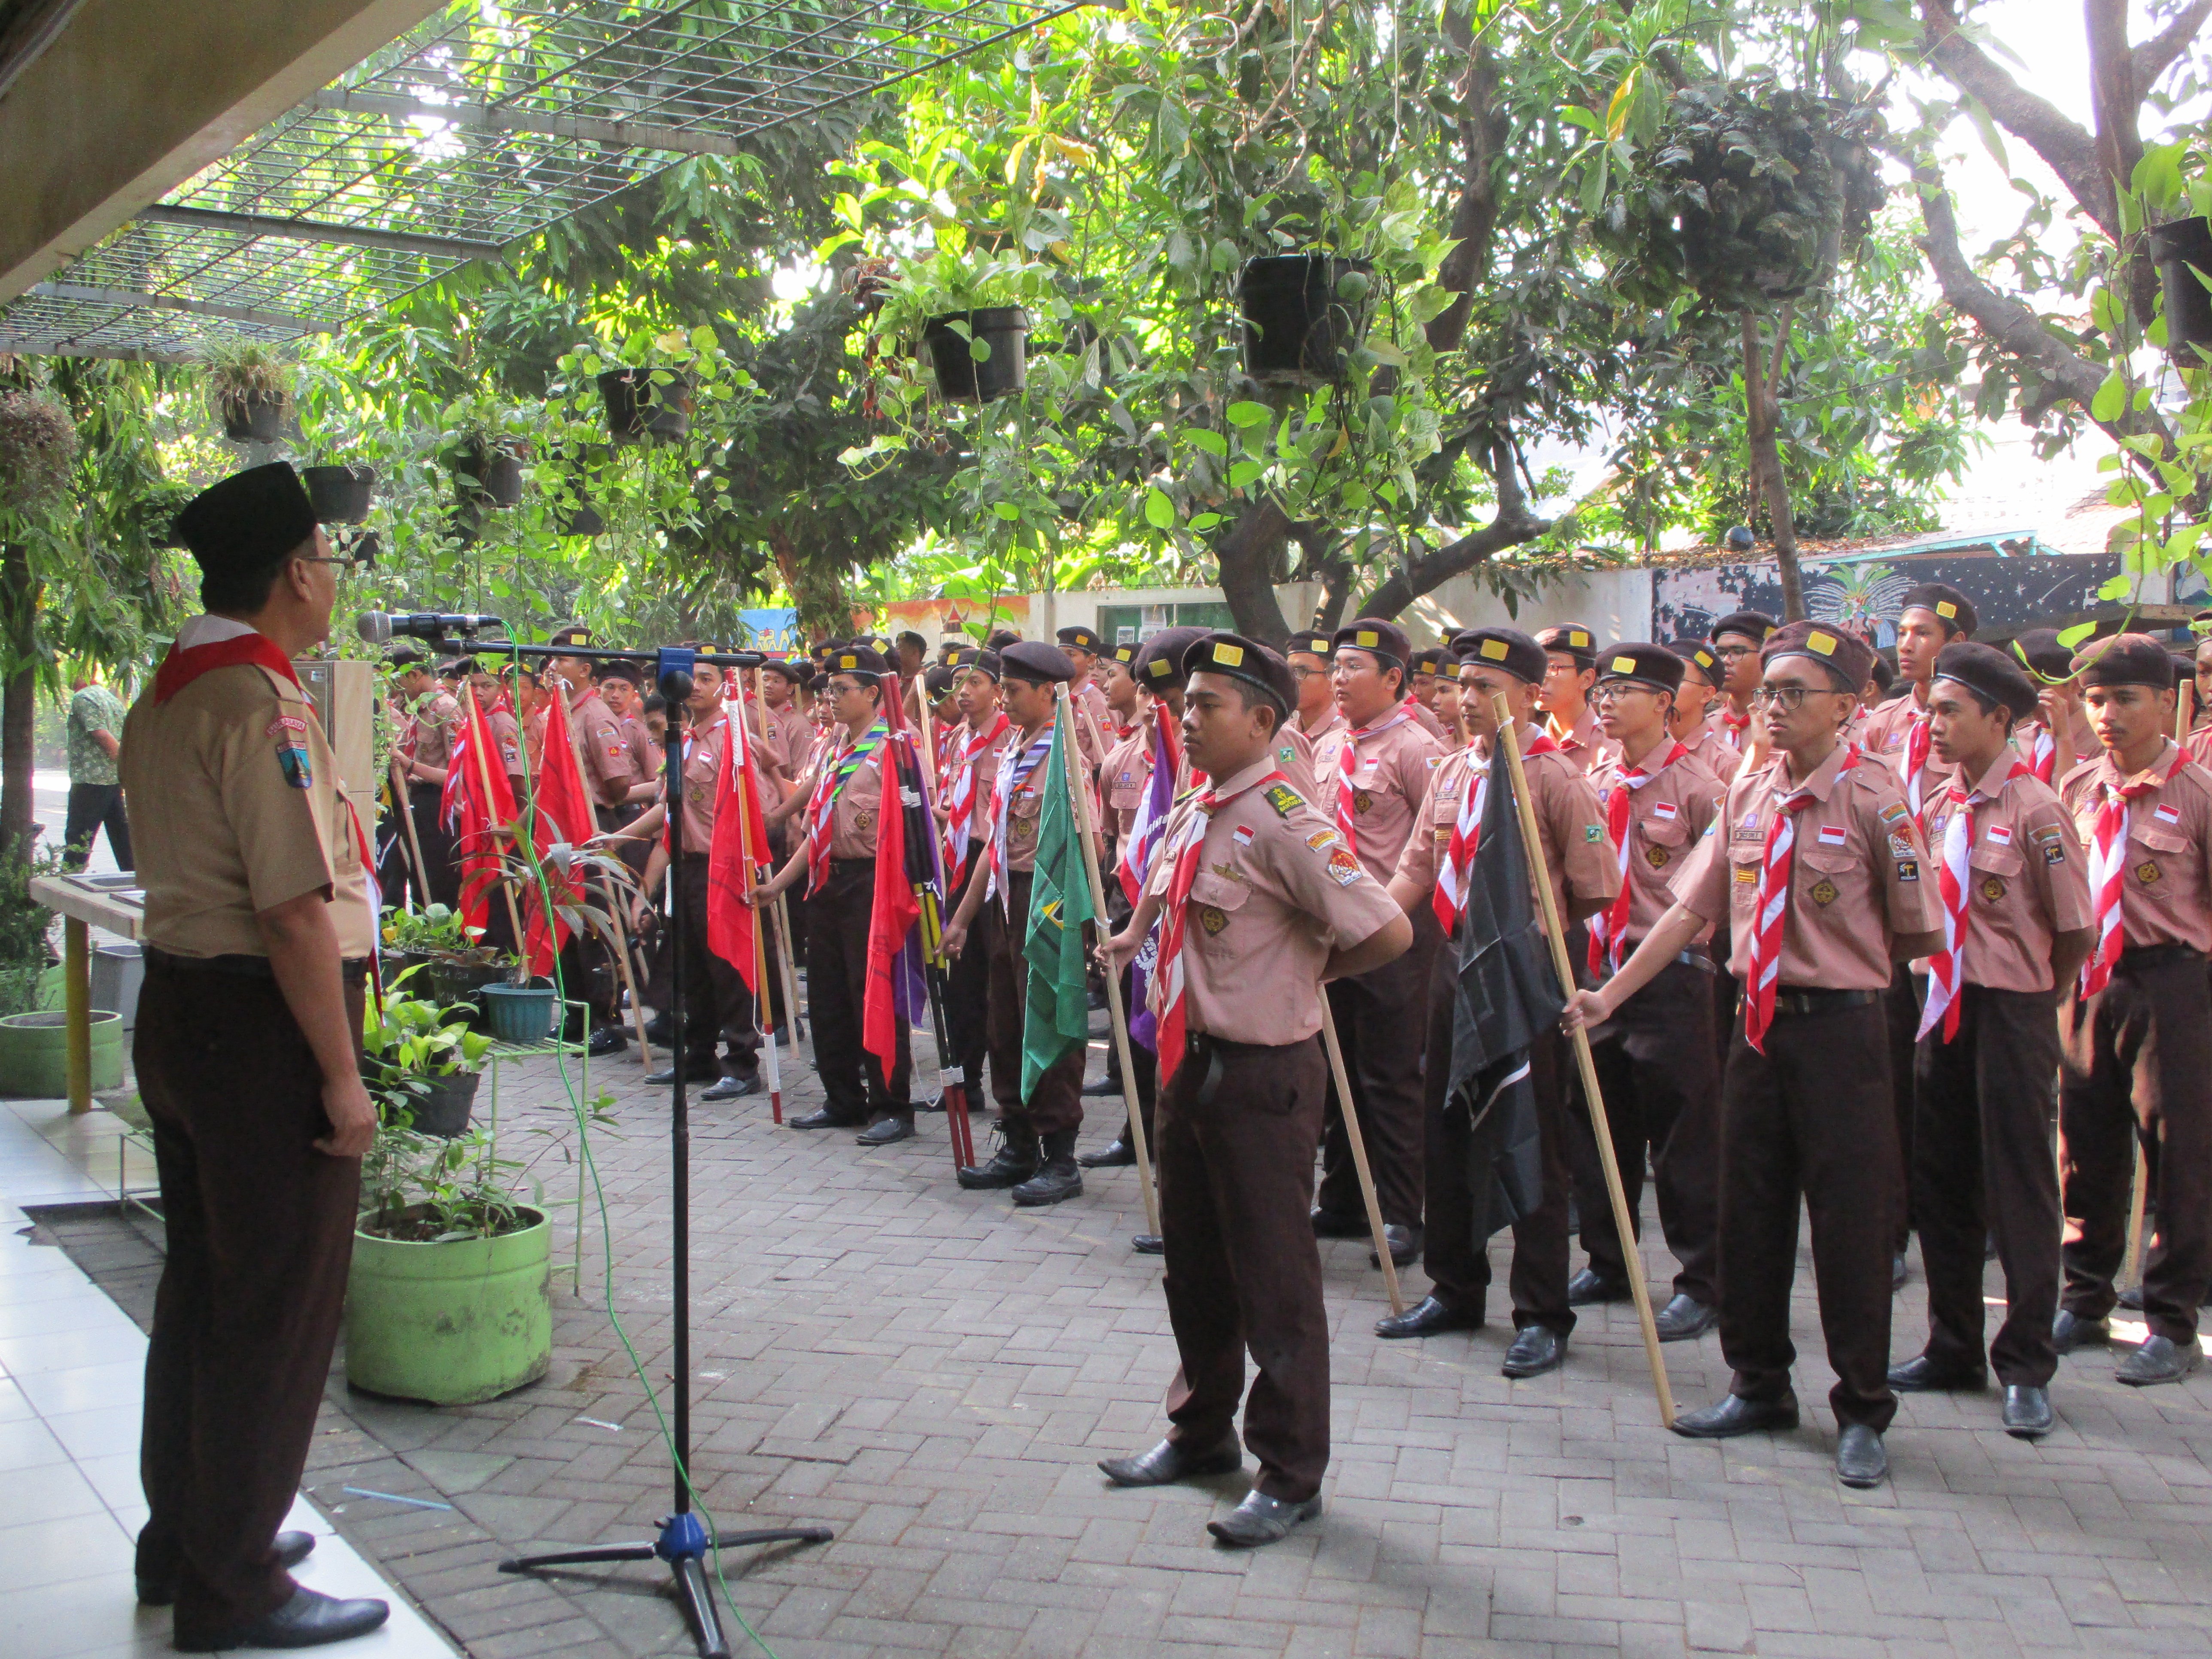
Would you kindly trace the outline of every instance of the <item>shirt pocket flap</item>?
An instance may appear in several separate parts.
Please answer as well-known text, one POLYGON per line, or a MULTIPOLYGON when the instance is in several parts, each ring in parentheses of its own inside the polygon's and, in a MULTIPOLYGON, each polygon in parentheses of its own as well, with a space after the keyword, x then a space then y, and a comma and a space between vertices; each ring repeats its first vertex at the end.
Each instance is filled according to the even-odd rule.
POLYGON ((1670 819, 1653 816, 1642 820, 1642 833, 1648 841, 1657 845, 1671 848, 1680 848, 1691 839, 1690 827, 1679 816, 1670 819))
POLYGON ((1838 873, 1850 871, 1859 860, 1849 847, 1825 847, 1815 844, 1801 847, 1797 854, 1808 867, 1829 872, 1838 873))
POLYGON ((2130 831, 2131 838, 2141 842, 2154 851, 2166 854, 2179 854, 2187 851, 2189 844, 2187 838, 2180 834, 2153 825, 2135 825, 2130 831))
POLYGON ((1984 842, 1976 846, 1970 857, 1970 866, 2005 877, 2017 876, 2023 868, 2023 856, 2018 849, 1984 842))
POLYGON ((1194 902, 1206 904, 1224 911, 1236 911, 1245 903, 1250 890, 1248 884, 1224 878, 1209 870, 1201 870, 1194 876, 1190 896, 1194 902))

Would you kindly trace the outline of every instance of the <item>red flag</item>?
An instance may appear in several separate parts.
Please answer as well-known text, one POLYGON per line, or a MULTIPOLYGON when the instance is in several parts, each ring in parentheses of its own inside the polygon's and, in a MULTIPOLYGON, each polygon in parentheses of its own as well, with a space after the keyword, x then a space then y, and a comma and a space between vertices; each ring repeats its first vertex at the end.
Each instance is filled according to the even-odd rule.
POLYGON ((741 703, 725 713, 726 735, 721 754, 708 878, 708 941, 710 951, 733 967, 750 991, 760 994, 760 953, 757 943, 757 914, 746 901, 752 872, 769 859, 757 780, 741 703))
MULTIPOLYGON (((542 863, 556 844, 580 847, 596 832, 591 801, 570 734, 565 691, 556 685, 549 698, 543 762, 535 786, 532 842, 542 863)), ((550 975, 567 928, 557 915, 547 915, 543 896, 533 886, 526 950, 533 974, 550 975)), ((556 905, 574 902, 580 884, 547 866, 544 873, 556 905)))
POLYGON ((456 830, 456 850, 461 858, 460 907, 465 926, 480 929, 488 927, 490 896, 501 875, 495 832, 514 823, 518 811, 503 763, 494 764, 495 748, 472 686, 468 686, 467 711, 452 750, 445 796, 450 824, 456 830))
POLYGON ((895 697, 887 694, 883 702, 890 731, 878 752, 882 788, 867 955, 863 1018, 863 1048, 878 1056, 887 1077, 896 1065, 900 1000, 894 970, 921 917, 920 900, 907 871, 905 817, 900 793, 902 757, 909 755, 911 738, 895 697))

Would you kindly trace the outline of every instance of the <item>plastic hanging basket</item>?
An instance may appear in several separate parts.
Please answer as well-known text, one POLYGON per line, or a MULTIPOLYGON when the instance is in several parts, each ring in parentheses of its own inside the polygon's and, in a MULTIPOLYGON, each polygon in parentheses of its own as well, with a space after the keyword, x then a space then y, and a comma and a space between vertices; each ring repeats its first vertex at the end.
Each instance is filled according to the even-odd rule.
POLYGON ((283 394, 250 391, 234 395, 226 395, 219 400, 219 410, 226 438, 233 441, 271 443, 280 437, 282 422, 289 406, 289 398, 283 394))
POLYGON ((2200 270, 2212 277, 2212 222, 2198 216, 2154 227, 2150 233, 2151 251, 2160 277, 2169 354, 2185 366, 2195 367, 2202 362, 2193 346, 2212 347, 2212 295, 2197 273, 2200 270))
POLYGON ((608 371, 597 376, 597 385, 605 403, 611 434, 617 443, 635 442, 642 438, 681 439, 689 433, 694 399, 693 384, 689 374, 643 368, 608 371), (654 379, 656 373, 671 376, 665 381, 654 379))
POLYGON ((308 467, 301 475, 317 521, 325 524, 359 524, 365 520, 369 510, 376 475, 374 469, 364 465, 308 467))
POLYGON ((935 372, 941 396, 949 400, 981 404, 1020 392, 1025 386, 1026 342, 1031 324, 1025 311, 1018 306, 947 313, 930 319, 922 336, 935 372), (988 354, 979 362, 971 348, 971 341, 983 343, 988 354), (967 337, 950 325, 957 322, 968 327, 967 337))
POLYGON ((1256 377, 1294 376, 1330 380, 1343 373, 1345 352, 1360 337, 1367 309, 1364 291, 1356 300, 1341 293, 1348 276, 1367 277, 1373 269, 1369 262, 1316 253, 1258 257, 1247 262, 1239 278, 1239 298, 1245 333, 1243 356, 1246 372, 1256 377))

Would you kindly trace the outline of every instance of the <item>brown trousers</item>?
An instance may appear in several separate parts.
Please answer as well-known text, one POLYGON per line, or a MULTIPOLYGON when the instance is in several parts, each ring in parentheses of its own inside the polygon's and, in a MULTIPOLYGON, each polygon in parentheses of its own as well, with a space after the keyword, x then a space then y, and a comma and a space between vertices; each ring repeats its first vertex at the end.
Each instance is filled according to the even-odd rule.
MULTIPOLYGON (((963 1070, 969 1106, 981 1105, 988 1047, 988 972, 986 951, 981 948, 979 928, 974 948, 965 949, 944 971, 944 1011, 948 1042, 953 1053, 945 1060, 963 1070)), ((949 918, 957 908, 971 883, 986 879, 986 848, 979 843, 974 848, 962 886, 948 896, 945 915, 949 918)))
MULTIPOLYGON (((1713 1063, 1713 975, 1690 963, 1674 962, 1619 1010, 1593 1043, 1593 1055, 1629 1214, 1639 1237, 1647 1147, 1664 1237, 1680 1265, 1672 1288, 1709 1306, 1717 1302, 1719 1071, 1713 1063)), ((1595 1192, 1580 1193, 1581 1240, 1594 1270, 1615 1284, 1626 1283, 1629 1269, 1600 1170, 1595 1192)), ((1595 1135, 1588 1121, 1581 1132, 1595 1135)))
POLYGON ((1925 999, 1925 977, 1912 975, 1909 964, 1898 963, 1883 1004, 1888 1046, 1893 1106, 1899 1152, 1900 1189, 1905 1197, 1895 1218, 1893 1237, 1894 1252, 1904 1252, 1918 1218, 1910 1174, 1914 1166, 1913 1148, 1917 1060, 1917 1033, 1925 999))
POLYGON ((2064 1306, 2080 1318, 2101 1318, 2114 1304, 2114 1279, 2124 1255, 2135 1146, 2142 1147, 2157 1223, 2158 1245, 2146 1253, 2143 1274, 2144 1318, 2151 1332, 2182 1346, 2197 1342, 2198 1310, 2212 1274, 2212 1006, 2203 957, 2171 946, 2156 951, 2126 950, 2105 991, 2091 1000, 2069 995, 2061 1012, 2060 1163, 2066 1221, 2064 1306))
POLYGON ((826 1109, 842 1121, 856 1123, 912 1112, 910 1033, 903 1021, 896 1022, 896 1064, 887 1079, 879 1057, 862 1048, 868 940, 875 877, 873 860, 835 860, 828 878, 805 902, 808 948, 808 1004, 816 1069, 823 1085, 826 1109))
POLYGON ((1829 1396, 1839 1424, 1885 1431, 1897 1407, 1887 1380, 1892 1310, 1891 1242, 1901 1202, 1884 1006, 1878 1000, 1803 1015, 1778 1012, 1765 1036, 1765 1054, 1753 1049, 1737 1028, 1723 1084, 1719 1220, 1720 1334, 1723 1357, 1735 1371, 1730 1391, 1747 1400, 1771 1401, 1787 1393, 1796 1352, 1789 1334, 1801 1193, 1810 1217, 1813 1260, 1827 1355, 1838 1378, 1829 1396))
MULTIPOLYGON (((320 1067, 274 980, 173 966, 149 957, 134 1038, 134 1063, 153 1129, 168 1243, 147 1357, 141 1461, 149 1517, 137 1542, 140 1573, 177 1577, 175 1632, 181 1641, 208 1638, 281 1607, 295 1586, 277 1561, 272 1540, 297 1494, 339 1327, 359 1198, 360 1162, 318 1153, 311 1142, 326 1133, 320 1067)), ((362 992, 357 981, 347 987, 348 1010, 358 1042, 362 992)))
MULTIPOLYGON (((1383 1219, 1385 1223, 1418 1228, 1422 1223, 1424 1189, 1424 1038, 1427 1023, 1425 991, 1443 939, 1431 907, 1422 905, 1413 916, 1413 945, 1397 959, 1360 976, 1334 981, 1326 988, 1383 1219)), ((1336 1216, 1364 1219, 1364 1202, 1332 1078, 1325 1119, 1317 1206, 1336 1216)))
POLYGON ((1009 902, 1003 910, 997 896, 985 900, 981 910, 981 941, 986 961, 988 1039, 991 1092, 1007 1133, 1043 1135, 1079 1130, 1083 1118, 1080 1092, 1086 1057, 1085 1046, 1073 1046, 1040 1078, 1032 1099, 1024 1106, 1020 1098, 1028 963, 1020 949, 1030 902, 1033 872, 1009 872, 1002 879, 1002 894, 1009 902))
POLYGON ((1318 1251, 1307 1210, 1328 1070, 1318 1039, 1277 1047, 1224 1042, 1198 1035, 1158 1099, 1156 1142, 1168 1310, 1182 1364, 1167 1395, 1170 1441, 1205 1447, 1218 1443, 1235 1425, 1248 1348, 1258 1371, 1244 1407, 1244 1442, 1261 1464, 1255 1486, 1270 1498, 1298 1503, 1317 1493, 1329 1451, 1329 1339, 1318 1251))
POLYGON ((2057 1368, 2051 1328, 2058 1304, 2063 1218, 2049 1128, 2060 1048, 2056 992, 2013 992, 1968 983, 1961 990, 1958 1032, 1945 1044, 1939 1028, 1917 1045, 1912 1168, 1913 1208, 1927 1279, 1930 1329, 1926 1352, 1943 1370, 1981 1370, 1986 1311, 1983 1296, 1986 1240, 1993 1233, 2006 1284, 2007 1316, 1986 1356, 2002 1385, 2047 1386, 2057 1368))
MULTIPOLYGON (((754 996, 735 968, 713 951, 708 944, 709 855, 687 851, 681 855, 675 878, 675 902, 684 908, 686 1060, 701 1072, 714 1064, 718 1038, 726 1045, 726 1069, 730 1075, 748 1079, 758 1073, 761 1037, 757 1029, 754 996)), ((766 948, 763 957, 772 983, 776 964, 769 911, 754 912, 766 948)), ((673 929, 670 930, 668 992, 673 993, 673 929)))
MULTIPOLYGON (((1424 1184, 1427 1218, 1424 1244, 1425 1266, 1437 1298, 1462 1311, 1481 1313, 1492 1277, 1486 1243, 1495 1228, 1486 1211, 1487 1176, 1480 1192, 1469 1176, 1470 1157, 1479 1158, 1486 1170, 1498 1125, 1474 1126, 1464 1108, 1444 1109, 1453 1024, 1453 994, 1456 971, 1449 950, 1439 950, 1431 966, 1428 997, 1427 1061, 1423 1081, 1425 1147, 1424 1184)), ((1543 1194, 1538 1210, 1512 1224, 1514 1243, 1509 1282, 1516 1328, 1540 1323, 1565 1336, 1577 1322, 1567 1300, 1569 1243, 1566 1212, 1571 1184, 1564 1087, 1565 1038, 1555 1027, 1533 1043, 1528 1054, 1540 1125, 1543 1194)))
POLYGON ((410 781, 408 786, 410 810, 415 823, 416 840, 422 852, 428 901, 455 908, 459 904, 460 880, 459 863, 455 854, 455 837, 441 820, 441 785, 426 781, 410 781))

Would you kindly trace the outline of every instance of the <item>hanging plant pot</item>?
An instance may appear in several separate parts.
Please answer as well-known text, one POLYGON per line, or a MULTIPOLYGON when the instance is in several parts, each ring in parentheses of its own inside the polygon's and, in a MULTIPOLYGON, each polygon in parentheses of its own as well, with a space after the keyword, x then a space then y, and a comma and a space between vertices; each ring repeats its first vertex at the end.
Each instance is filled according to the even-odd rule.
POLYGON ((276 442, 280 435, 281 423, 289 407, 289 398, 281 393, 250 391, 221 395, 216 406, 228 439, 240 442, 276 442))
POLYGON ((420 1088, 408 1096, 405 1108, 410 1115, 410 1127, 420 1133, 448 1139, 467 1133, 474 1099, 482 1076, 481 1073, 462 1073, 419 1079, 420 1088))
POLYGON ((1247 261, 1239 280, 1239 297, 1245 332, 1243 359, 1247 374, 1261 378, 1291 375, 1330 380, 1342 374, 1346 350, 1360 338, 1366 311, 1366 283, 1372 268, 1369 262, 1317 254, 1265 256, 1247 261))
POLYGON ((376 477, 374 468, 358 465, 307 467, 301 475, 316 520, 324 524, 359 524, 367 518, 376 477))
POLYGON ((556 507, 554 516, 555 529, 559 535, 574 537, 592 537, 602 533, 607 528, 603 516, 579 489, 573 505, 556 507))
POLYGON ((2154 228, 2150 232, 2152 252, 2160 276, 2170 355, 2187 366, 2196 366, 2202 361, 2191 348, 2199 345, 2212 348, 2212 294, 2196 273, 2200 270, 2212 276, 2212 221, 2199 217, 2180 220, 2154 228))
POLYGON ((689 374, 647 368, 608 371, 596 377, 605 405, 611 434, 617 443, 631 443, 647 437, 674 441, 688 435, 693 406, 693 384, 689 374), (671 375, 668 380, 655 380, 657 374, 671 375))
POLYGON ((1021 392, 1025 385, 1026 343, 1031 323, 1020 307, 1004 307, 949 313, 933 318, 925 326, 923 340, 936 373, 940 395, 950 400, 980 404, 1021 392), (950 325, 957 322, 964 325, 973 340, 984 345, 988 354, 979 362, 968 338, 950 325))

